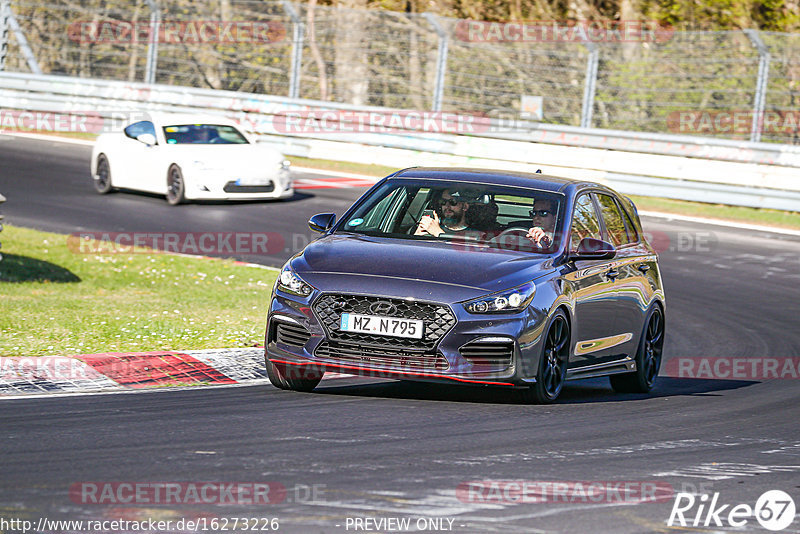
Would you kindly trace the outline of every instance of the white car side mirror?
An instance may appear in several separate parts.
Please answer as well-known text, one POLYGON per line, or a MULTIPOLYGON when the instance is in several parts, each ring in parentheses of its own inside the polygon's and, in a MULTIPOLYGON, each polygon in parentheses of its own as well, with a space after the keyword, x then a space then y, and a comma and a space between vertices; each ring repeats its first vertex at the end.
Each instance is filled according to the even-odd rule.
POLYGON ((136 137, 137 141, 141 142, 149 146, 154 146, 156 143, 156 139, 154 135, 149 133, 143 133, 136 137))

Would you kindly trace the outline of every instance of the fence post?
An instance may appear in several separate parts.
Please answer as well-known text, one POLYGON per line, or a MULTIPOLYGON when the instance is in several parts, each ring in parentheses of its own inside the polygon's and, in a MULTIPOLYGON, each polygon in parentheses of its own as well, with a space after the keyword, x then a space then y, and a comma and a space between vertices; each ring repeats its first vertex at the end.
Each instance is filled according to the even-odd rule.
POLYGON ((430 13, 424 13, 423 15, 433 27, 439 37, 435 82, 433 96, 433 111, 440 112, 442 107, 448 51, 448 36, 434 15, 430 13))
POLYGON ((4 71, 8 52, 9 30, 11 11, 10 0, 0 0, 0 71, 4 71))
POLYGON ((155 78, 157 67, 159 32, 159 27, 161 18, 160 11, 157 0, 146 0, 150 9, 150 36, 148 44, 145 74, 145 83, 151 84, 155 83, 155 78))
POLYGON ((761 139, 766 97, 769 75, 769 69, 771 57, 768 49, 761 39, 757 31, 753 30, 743 30, 754 47, 758 50, 759 58, 758 71, 756 85, 756 90, 754 98, 750 140, 752 142, 759 142, 761 139))
POLYGON ((591 128, 597 76, 599 60, 599 50, 596 44, 586 41, 583 44, 588 48, 589 52, 587 64, 581 115, 581 128, 591 128))
POLYGON ((289 93, 289 98, 299 98, 299 93, 304 36, 305 32, 305 27, 294 6, 289 0, 283 0, 284 9, 292 20, 293 28, 293 37, 292 52, 290 68, 289 93))

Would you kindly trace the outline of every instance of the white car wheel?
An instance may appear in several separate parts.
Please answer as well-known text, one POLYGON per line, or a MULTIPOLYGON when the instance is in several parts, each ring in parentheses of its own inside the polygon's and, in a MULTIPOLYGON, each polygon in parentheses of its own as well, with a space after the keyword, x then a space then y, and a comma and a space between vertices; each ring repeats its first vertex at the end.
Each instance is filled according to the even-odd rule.
POLYGON ((185 202, 185 182, 180 169, 177 165, 173 165, 169 168, 167 180, 167 192, 166 196, 167 200, 170 205, 177 205, 185 202))
POLYGON ((97 192, 101 194, 106 194, 110 192, 114 189, 112 185, 110 166, 107 158, 104 154, 100 154, 97 159, 96 172, 93 178, 94 186, 97 192))

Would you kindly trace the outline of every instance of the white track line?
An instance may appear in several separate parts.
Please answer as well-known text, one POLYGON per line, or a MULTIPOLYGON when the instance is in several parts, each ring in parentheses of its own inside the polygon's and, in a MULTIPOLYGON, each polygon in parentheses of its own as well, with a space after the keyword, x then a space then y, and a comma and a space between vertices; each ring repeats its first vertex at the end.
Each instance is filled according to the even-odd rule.
POLYGON ((793 236, 800 237, 800 230, 795 230, 776 227, 759 225, 719 219, 714 219, 682 215, 659 212, 639 211, 639 215, 647 217, 659 218, 704 224, 722 226, 734 228, 774 233, 793 236))

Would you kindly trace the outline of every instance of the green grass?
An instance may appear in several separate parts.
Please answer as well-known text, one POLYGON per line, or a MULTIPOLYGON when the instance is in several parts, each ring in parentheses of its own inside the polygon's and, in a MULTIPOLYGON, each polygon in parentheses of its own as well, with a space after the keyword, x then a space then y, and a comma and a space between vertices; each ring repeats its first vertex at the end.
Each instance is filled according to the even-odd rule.
POLYGON ((287 156, 293 165, 326 170, 330 170, 344 172, 351 172, 370 176, 383 177, 397 171, 399 168, 375 164, 367 164, 307 158, 292 156, 287 156))
POLYGON ((67 132, 69 131, 60 132, 19 129, 7 129, 0 131, 0 133, 15 134, 27 134, 44 135, 49 136, 92 141, 96 140, 99 135, 100 134, 88 132, 67 132))
POLYGON ((0 263, 0 356, 70 355, 84 353, 247 347, 263 343, 266 312, 277 271, 238 265, 231 260, 197 258, 155 253, 144 248, 135 254, 92 254, 73 252, 67 247, 67 236, 6 225, 0 235, 3 257, 0 263))

